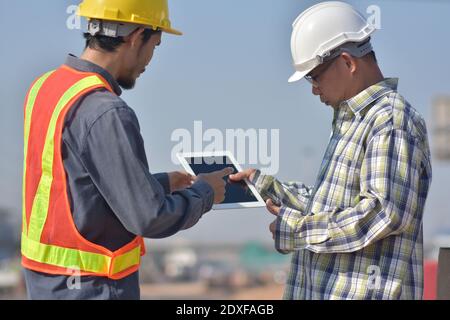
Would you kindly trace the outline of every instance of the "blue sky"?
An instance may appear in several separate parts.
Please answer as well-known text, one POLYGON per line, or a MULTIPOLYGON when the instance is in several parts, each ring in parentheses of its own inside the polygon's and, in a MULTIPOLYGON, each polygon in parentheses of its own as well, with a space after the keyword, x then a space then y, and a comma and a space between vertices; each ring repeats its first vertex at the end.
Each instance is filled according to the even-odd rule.
MULTIPOLYGON (((181 169, 171 162, 171 151, 175 144, 171 139, 172 132, 180 127, 193 131, 194 121, 201 120, 205 129, 214 128, 221 130, 238 128, 280 129, 280 169, 277 176, 282 180, 298 180, 312 185, 328 140, 331 127, 332 110, 311 94, 311 88, 305 81, 288 85, 287 80, 293 71, 289 45, 292 23, 299 13, 319 1, 279 0, 229 0, 225 1, 191 0, 170 0, 172 25, 186 33, 181 37, 164 35, 162 45, 157 49, 154 59, 134 90, 126 92, 122 96, 138 114, 152 172, 169 171, 181 169)), ((67 53, 81 54, 83 44, 80 30, 70 30, 66 27, 67 7, 79 1, 44 0, 40 1, 18 0, 12 2, 0 0, 0 25, 4 31, 0 53, 1 69, 4 74, 1 80, 2 115, 0 119, 0 145, 3 151, 0 164, 0 206, 8 208, 20 216, 21 200, 22 142, 22 105, 27 89, 35 77, 62 64, 67 53)), ((449 31, 450 1, 348 1, 365 14, 369 5, 377 5, 381 10, 381 28, 373 37, 373 43, 382 69, 386 77, 400 77, 399 91, 426 118, 432 144, 431 102, 436 94, 450 94, 450 61, 447 56, 450 51, 449 31)), ((270 242, 271 238, 267 228, 273 217, 263 209, 250 209, 208 213, 197 226, 176 236, 172 240, 184 238, 200 241, 238 241, 255 239, 270 242)), ((426 208, 424 228, 427 241, 439 230, 450 229, 450 206, 447 201, 450 165, 433 160, 434 178, 426 208)))

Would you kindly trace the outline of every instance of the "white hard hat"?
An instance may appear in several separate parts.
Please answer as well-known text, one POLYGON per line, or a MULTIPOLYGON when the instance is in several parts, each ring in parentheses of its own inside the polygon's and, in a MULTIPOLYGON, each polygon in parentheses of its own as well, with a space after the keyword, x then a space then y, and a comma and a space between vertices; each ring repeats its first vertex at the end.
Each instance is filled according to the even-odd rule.
POLYGON ((330 1, 318 4, 311 7, 298 16, 293 25, 293 31, 291 41, 291 48, 294 65, 296 72, 290 77, 289 82, 294 82, 300 80, 314 69, 325 61, 330 59, 334 50, 346 44, 347 49, 352 55, 360 57, 368 53, 372 50, 369 39, 371 34, 377 29, 367 21, 365 18, 349 4, 337 1, 330 1), (355 44, 364 42, 366 46, 350 45, 355 44))

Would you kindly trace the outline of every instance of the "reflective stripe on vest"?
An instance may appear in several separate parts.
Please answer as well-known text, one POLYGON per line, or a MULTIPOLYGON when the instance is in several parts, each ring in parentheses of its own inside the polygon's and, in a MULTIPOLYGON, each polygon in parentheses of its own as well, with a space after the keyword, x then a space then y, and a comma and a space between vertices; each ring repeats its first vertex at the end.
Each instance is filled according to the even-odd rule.
POLYGON ((71 269, 77 268, 81 271, 89 272, 101 275, 112 275, 117 274, 135 265, 140 263, 141 247, 139 246, 128 252, 113 258, 106 255, 93 253, 67 248, 43 244, 37 241, 32 240, 24 234, 22 234, 22 254, 29 259, 39 262, 60 267, 71 269))
MULTIPOLYGON (((37 270, 56 274, 52 268, 64 268, 71 269, 76 268, 84 274, 92 274, 102 276, 107 276, 114 279, 128 275, 127 270, 134 272, 139 265, 141 256, 145 250, 142 238, 138 237, 132 242, 116 252, 112 252, 105 248, 92 244, 93 252, 58 245, 42 243, 41 239, 49 211, 53 181, 53 175, 55 156, 55 147, 59 146, 60 141, 55 141, 55 132, 62 113, 75 98, 94 89, 106 86, 102 79, 96 75, 88 74, 84 76, 63 93, 53 110, 47 128, 42 155, 42 170, 38 185, 32 202, 31 213, 27 222, 26 200, 27 194, 26 188, 28 151, 33 112, 39 92, 54 72, 49 72, 37 80, 29 92, 25 106, 24 133, 24 158, 23 201, 22 255, 33 262, 40 264, 37 270)), ((80 239, 85 241, 86 247, 92 245, 86 240, 80 239)))
POLYGON ((47 131, 44 148, 42 156, 42 174, 33 204, 29 223, 28 236, 31 240, 39 241, 41 237, 42 232, 47 216, 49 204, 50 191, 52 183, 53 177, 54 144, 55 146, 54 136, 57 121, 63 108, 76 96, 83 91, 91 87, 104 84, 97 76, 91 76, 81 80, 71 87, 62 97, 55 108, 47 131))
MULTIPOLYGON (((28 154, 28 146, 29 134, 31 122, 31 117, 36 98, 39 91, 45 81, 54 71, 52 71, 47 73, 37 80, 31 89, 28 95, 25 109, 24 130, 24 155, 23 178, 23 191, 22 196, 23 201, 22 214, 23 212, 22 219, 26 223, 25 195, 26 175, 26 162, 28 154)), ((23 232, 27 235, 27 224, 23 223, 23 232)))

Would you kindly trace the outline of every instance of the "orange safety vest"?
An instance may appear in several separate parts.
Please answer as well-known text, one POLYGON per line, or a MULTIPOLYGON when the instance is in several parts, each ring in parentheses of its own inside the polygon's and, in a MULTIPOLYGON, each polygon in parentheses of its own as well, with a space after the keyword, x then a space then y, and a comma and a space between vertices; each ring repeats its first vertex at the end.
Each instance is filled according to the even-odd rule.
POLYGON ((23 223, 21 244, 22 264, 25 268, 49 274, 64 275, 73 275, 75 271, 80 275, 104 276, 113 279, 121 279, 139 270, 141 256, 146 253, 143 238, 138 236, 132 241, 118 250, 113 252, 102 246, 90 242, 81 235, 75 225, 68 200, 66 176, 61 153, 63 126, 66 114, 81 97, 99 88, 105 88, 113 93, 111 87, 99 74, 80 72, 64 65, 58 69, 41 76, 32 86, 25 101, 24 140, 23 211, 23 223))

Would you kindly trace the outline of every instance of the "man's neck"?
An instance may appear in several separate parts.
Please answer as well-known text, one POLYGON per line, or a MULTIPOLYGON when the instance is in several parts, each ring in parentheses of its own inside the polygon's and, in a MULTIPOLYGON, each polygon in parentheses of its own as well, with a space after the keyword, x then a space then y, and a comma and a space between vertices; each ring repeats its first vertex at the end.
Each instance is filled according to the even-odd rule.
POLYGON ((385 79, 381 71, 377 65, 377 67, 371 70, 362 73, 360 74, 364 74, 364 78, 359 81, 356 81, 357 84, 349 91, 346 98, 338 104, 337 105, 333 105, 332 108, 337 109, 339 108, 342 103, 343 102, 354 97, 363 91, 372 86, 384 80, 385 79))
POLYGON ((379 69, 377 65, 376 68, 371 69, 361 73, 361 77, 363 75, 365 76, 360 80, 362 81, 357 81, 357 84, 349 95, 349 99, 357 95, 368 88, 384 80, 384 77, 380 69, 379 69))
POLYGON ((370 76, 364 80, 359 92, 358 93, 380 82, 384 80, 385 79, 381 71, 380 71, 370 76))
POLYGON ((363 71, 362 75, 364 75, 364 76, 359 83, 359 84, 360 85, 355 88, 354 96, 372 86, 384 80, 384 78, 383 74, 378 66, 379 65, 373 65, 369 70, 363 71))
POLYGON ((80 59, 88 61, 97 65, 101 67, 107 71, 116 79, 118 78, 119 74, 119 67, 117 62, 117 58, 116 54, 112 54, 106 53, 88 48, 82 53, 80 59))

